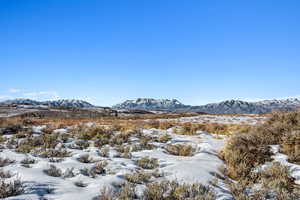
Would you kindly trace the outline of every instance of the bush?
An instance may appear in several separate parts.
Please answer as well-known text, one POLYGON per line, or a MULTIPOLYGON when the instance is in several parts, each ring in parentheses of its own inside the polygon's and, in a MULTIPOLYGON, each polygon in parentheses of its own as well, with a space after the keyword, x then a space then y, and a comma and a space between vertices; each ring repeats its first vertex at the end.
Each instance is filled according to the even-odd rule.
POLYGON ((196 135, 196 131, 197 132, 199 128, 196 124, 192 123, 183 123, 183 124, 179 126, 179 127, 175 129, 174 133, 176 134, 187 135, 196 135))
POLYGON ((158 142, 162 143, 166 143, 172 139, 173 138, 169 135, 167 134, 163 134, 159 136, 157 140, 158 142))
POLYGON ((95 174, 99 174, 97 175, 104 174, 106 173, 105 167, 109 164, 105 161, 100 161, 96 163, 91 169, 92 173, 95 174))
POLYGON ((78 149, 82 150, 87 148, 91 145, 90 144, 88 141, 82 140, 77 140, 75 143, 75 144, 78 148, 78 149))
POLYGON ((287 161, 295 163, 300 164, 300 131, 298 130, 296 131, 291 131, 287 133, 282 137, 282 140, 281 151, 289 156, 289 160, 287 161))
POLYGON ((0 167, 4 167, 14 163, 16 162, 13 160, 11 160, 7 158, 1 158, 0 156, 0 167))
POLYGON ((179 182, 175 181, 164 181, 156 183, 151 183, 146 185, 146 189, 144 193, 144 199, 147 200, 159 200, 157 199, 163 200, 167 200, 171 199, 178 200, 187 199, 208 200, 215 200, 216 198, 215 192, 209 187, 201 184, 179 184, 179 182))
POLYGON ((90 154, 86 154, 82 155, 77 159, 79 162, 86 163, 90 163, 94 162, 93 158, 88 155, 90 154))
POLYGON ((262 144, 260 139, 253 135, 249 134, 240 134, 234 136, 230 138, 225 147, 221 155, 226 162, 228 167, 226 171, 227 175, 235 179, 243 178, 247 178, 249 174, 254 167, 264 163, 271 160, 271 154, 270 147, 262 144))
POLYGON ((61 177, 62 175, 62 171, 59 169, 54 165, 50 165, 50 168, 48 169, 43 170, 44 172, 45 173, 50 176, 55 177, 61 177))
POLYGON ((125 179, 129 182, 136 184, 141 184, 149 182, 149 181, 151 178, 151 173, 149 173, 142 171, 138 171, 140 172, 136 172, 132 174, 125 174, 125 179))
POLYGON ((87 184, 80 180, 81 181, 78 181, 74 182, 74 185, 78 187, 87 187, 88 184, 87 184))
POLYGON ((36 159, 26 158, 24 159, 20 162, 24 168, 25 167, 30 168, 30 164, 35 164, 36 162, 36 160, 34 160, 36 159))
POLYGON ((5 180, 0 180, 0 199, 5 198, 13 196, 16 196, 22 194, 24 191, 24 186, 20 180, 16 180, 9 182, 3 181, 5 180))
POLYGON ((71 154, 67 149, 61 148, 63 149, 51 149, 37 150, 34 152, 34 156, 38 156, 44 158, 59 157, 57 158, 67 157, 71 156, 71 154))
POLYGON ((109 157, 109 149, 110 151, 109 147, 103 147, 99 153, 100 156, 103 157, 109 157))
POLYGON ((194 148, 190 145, 183 145, 179 144, 171 145, 172 144, 168 145, 164 148, 168 151, 167 152, 171 154, 171 155, 180 156, 193 156, 194 152, 196 151, 195 148, 194 148))
POLYGON ((235 199, 275 199, 279 200, 294 199, 300 199, 300 193, 299 188, 295 187, 294 180, 289 174, 288 168, 276 162, 271 165, 264 170, 257 172, 252 172, 250 176, 257 178, 252 179, 256 181, 254 181, 243 179, 238 182, 228 182, 227 184, 232 194, 235 199), (251 193, 248 191, 252 191, 251 193))
POLYGON ((158 167, 159 166, 158 159, 154 158, 146 157, 144 157, 142 158, 137 161, 137 165, 140 167, 144 168, 145 169, 153 169, 158 167))
POLYGON ((0 178, 11 178, 13 176, 10 171, 5 171, 1 169, 0 170, 0 178))

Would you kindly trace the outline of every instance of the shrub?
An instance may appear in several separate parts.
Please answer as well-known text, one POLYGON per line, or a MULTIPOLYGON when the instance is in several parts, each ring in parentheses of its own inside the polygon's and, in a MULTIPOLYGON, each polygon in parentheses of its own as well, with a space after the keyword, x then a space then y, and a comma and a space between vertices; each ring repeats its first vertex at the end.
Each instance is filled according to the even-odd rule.
POLYGON ((260 139, 253 135, 249 134, 240 134, 234 136, 230 138, 225 147, 221 155, 226 162, 228 166, 226 173, 231 177, 235 179, 243 178, 247 178, 251 171, 254 167, 259 165, 271 160, 271 156, 272 154, 269 147, 262 144, 261 143, 260 139))
POLYGON ((196 135, 196 133, 199 128, 196 124, 192 123, 183 123, 180 127, 176 128, 174 132, 175 134, 188 135, 196 135))
POLYGON ((109 157, 109 149, 110 151, 109 147, 103 147, 99 153, 100 156, 103 157, 109 157))
POLYGON ((96 163, 91 169, 92 173, 97 174, 105 174, 106 172, 105 167, 109 164, 105 161, 100 161, 96 163))
POLYGON ((91 155, 87 154, 83 154, 85 155, 81 155, 77 160, 80 162, 85 163, 90 163, 94 162, 93 158, 89 156, 91 155))
POLYGON ((62 175, 62 171, 59 169, 54 165, 50 165, 50 168, 48 169, 43 170, 44 172, 45 173, 50 176, 55 177, 61 177, 62 175))
POLYGON ((63 176, 62 174, 63 178, 71 178, 75 176, 74 169, 75 168, 67 168, 63 174, 63 176))
POLYGON ((79 136, 78 137, 79 139, 88 140, 97 140, 97 139, 101 141, 101 140, 110 142, 109 141, 109 140, 113 134, 111 130, 107 129, 106 129, 103 127, 94 127, 92 128, 80 130, 75 134, 79 136))
POLYGON ((35 164, 36 162, 36 160, 35 159, 27 158, 29 157, 26 158, 22 160, 20 161, 22 162, 20 162, 23 167, 25 167, 30 168, 30 164, 35 164))
POLYGON ((119 134, 118 134, 111 138, 110 144, 113 146, 116 145, 121 145, 125 143, 127 143, 131 140, 129 140, 131 133, 129 132, 123 132, 119 134))
POLYGON ((173 138, 169 135, 167 134, 163 134, 159 136, 157 140, 158 142, 162 143, 166 143, 172 139, 173 138))
POLYGON ((136 193, 135 190, 135 185, 130 183, 125 183, 121 188, 119 193, 115 196, 117 196, 119 200, 126 200, 133 199, 137 199, 136 193))
POLYGON ((11 178, 13 176, 11 172, 9 171, 5 171, 1 169, 0 170, 0 178, 11 178))
POLYGON ((165 200, 173 199, 176 200, 187 199, 208 200, 215 200, 216 198, 215 192, 209 187, 201 184, 180 184, 176 181, 161 181, 163 182, 151 183, 150 183, 146 185, 146 189, 144 193, 144 199, 148 200, 152 200, 156 199, 165 200))
POLYGON ((24 188, 25 188, 23 184, 20 180, 16 180, 9 182, 3 181, 5 180, 0 180, 0 199, 5 198, 13 196, 16 196, 22 194, 24 192, 24 188))
POLYGON ((114 192, 110 189, 106 187, 105 187, 100 190, 100 194, 99 196, 94 199, 96 200, 112 200, 116 198, 116 196, 114 192))
POLYGON ((0 167, 4 167, 14 163, 16 162, 13 160, 11 160, 7 158, 1 158, 0 156, 0 167))
POLYGON ((282 193, 283 192, 289 193, 293 192, 295 179, 290 175, 289 170, 286 166, 284 166, 277 162, 271 164, 271 166, 259 173, 260 182, 261 182, 263 187, 273 189, 282 193))
POLYGON ((171 145, 172 144, 168 145, 164 148, 168 151, 167 152, 171 154, 171 155, 180 156, 193 156, 193 155, 196 150, 195 148, 194 148, 190 145, 183 145, 179 144, 171 145))
POLYGON ((282 141, 281 150, 283 153, 287 154, 289 158, 289 162, 300 164, 300 130, 295 131, 288 132, 282 137, 282 141))
POLYGON ((37 156, 44 158, 59 157, 57 158, 67 157, 71 156, 71 153, 66 149, 62 148, 60 149, 52 149, 36 150, 34 153, 34 155, 37 156))
POLYGON ((152 143, 151 145, 152 139, 152 138, 148 136, 141 136, 140 139, 140 148, 143 149, 150 150, 154 148, 155 147, 152 143))
POLYGON ((141 184, 149 182, 149 181, 151 178, 151 173, 149 173, 142 171, 138 171, 140 172, 136 172, 132 174, 125 174, 125 179, 129 182, 137 184, 141 184))
POLYGON ((78 187, 87 187, 88 184, 84 183, 84 182, 80 180, 75 182, 74 181, 74 185, 78 187))
POLYGON ((227 183, 231 192, 235 199, 276 199, 280 200, 291 199, 300 199, 300 193, 299 188, 295 187, 294 183, 294 179, 289 175, 288 167, 283 166, 279 163, 275 162, 264 170, 256 172, 252 172, 251 177, 255 176, 254 181, 250 180, 243 179, 238 182, 231 182, 227 183), (257 184, 260 184, 259 188, 257 184), (249 191, 253 191, 250 194, 249 191))
POLYGON ((75 144, 78 148, 78 149, 82 150, 87 148, 91 145, 90 144, 88 141, 82 140, 77 140, 75 143, 75 144))
POLYGON ((30 153, 34 148, 34 147, 29 145, 23 144, 19 146, 18 146, 16 150, 16 152, 23 153, 30 153))
POLYGON ((144 168, 145 169, 153 169, 158 167, 159 166, 158 159, 154 158, 146 157, 144 157, 142 158, 137 161, 137 165, 140 167, 144 168))

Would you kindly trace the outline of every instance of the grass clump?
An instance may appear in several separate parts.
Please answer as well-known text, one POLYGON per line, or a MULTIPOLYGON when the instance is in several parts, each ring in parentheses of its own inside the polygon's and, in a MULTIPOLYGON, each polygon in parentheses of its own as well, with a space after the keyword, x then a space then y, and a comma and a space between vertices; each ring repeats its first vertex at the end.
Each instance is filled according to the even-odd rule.
POLYGON ((143 171, 139 171, 137 172, 136 172, 132 174, 125 174, 125 178, 128 182, 136 184, 141 184, 149 182, 149 181, 151 178, 152 175, 153 174, 149 173, 143 171))
POLYGON ((50 165, 50 168, 48 169, 43 170, 44 172, 45 173, 50 176, 55 177, 61 177, 62 175, 62 171, 59 169, 54 165, 50 165))
POLYGON ((9 178, 13 177, 13 174, 9 171, 5 171, 1 169, 0 170, 0 178, 9 178))
POLYGON ((25 186, 23 184, 20 180, 16 180, 9 182, 5 181, 1 179, 0 182, 0 198, 3 199, 9 197, 16 196, 21 194, 24 193, 25 186))
POLYGON ((254 135, 248 134, 241 134, 235 136, 230 139, 221 154, 221 155, 226 162, 228 167, 226 171, 227 175, 235 179, 243 179, 248 177, 251 172, 253 168, 259 165, 271 160, 271 156, 272 154, 269 147, 261 143, 260 138, 255 137, 254 135))
POLYGON ((157 139, 157 142, 164 143, 166 143, 172 139, 172 137, 168 134, 164 134, 160 135, 157 139))
POLYGON ((201 184, 181 184, 177 181, 161 181, 163 182, 153 183, 147 184, 146 189, 144 193, 144 198, 147 200, 157 199, 166 200, 172 199, 177 200, 187 199, 206 200, 215 200, 216 198, 215 192, 209 187, 201 184))
POLYGON ((93 158, 88 154, 83 154, 85 155, 81 155, 77 160, 82 163, 91 163, 95 162, 93 158))
POLYGON ((277 162, 273 163, 265 169, 261 171, 256 172, 252 172, 250 176, 255 178, 251 180, 249 178, 248 180, 244 179, 237 182, 229 182, 228 185, 231 192, 235 199, 247 200, 250 199, 270 199, 283 200, 290 199, 292 200, 300 198, 300 191, 298 187, 294 183, 294 179, 290 176, 288 168, 284 166, 277 162))
POLYGON ((45 149, 35 150, 34 154, 32 155, 44 158, 49 158, 56 157, 58 158, 69 157, 71 156, 71 152, 70 152, 66 149, 64 148, 60 148, 62 149, 45 149))
POLYGON ((4 167, 9 165, 15 163, 15 161, 7 158, 1 158, 0 156, 0 167, 4 167))
POLYGON ((169 144, 171 145, 166 145, 165 149, 169 154, 177 156, 193 156, 196 150, 195 148, 190 145, 174 144, 169 144))
POLYGON ((140 159, 137 162, 137 164, 138 166, 143 168, 144 169, 153 169, 158 167, 159 166, 158 159, 154 158, 146 157, 144 157, 140 159))

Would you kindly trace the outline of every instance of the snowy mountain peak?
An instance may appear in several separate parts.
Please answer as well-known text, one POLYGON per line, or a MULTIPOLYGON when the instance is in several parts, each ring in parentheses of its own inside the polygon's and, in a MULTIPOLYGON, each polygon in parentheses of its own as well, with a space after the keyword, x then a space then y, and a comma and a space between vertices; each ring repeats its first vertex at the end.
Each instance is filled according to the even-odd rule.
POLYGON ((162 99, 144 98, 139 98, 135 100, 127 100, 120 104, 113 106, 113 108, 118 109, 130 109, 135 110, 133 109, 152 110, 170 110, 177 109, 185 107, 185 105, 175 99, 169 100, 171 99, 162 99))

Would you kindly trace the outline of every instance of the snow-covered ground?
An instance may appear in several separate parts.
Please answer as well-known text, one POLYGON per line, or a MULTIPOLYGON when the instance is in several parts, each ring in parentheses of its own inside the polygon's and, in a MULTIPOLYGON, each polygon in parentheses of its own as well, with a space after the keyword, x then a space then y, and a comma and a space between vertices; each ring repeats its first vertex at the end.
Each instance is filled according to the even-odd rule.
MULTIPOLYGON (((132 173, 139 169, 135 161, 143 157, 148 156, 152 158, 157 158, 159 162, 159 171, 165 175, 157 180, 167 179, 170 180, 177 180, 182 183, 196 183, 209 184, 217 178, 213 174, 220 174, 219 167, 224 164, 218 157, 218 152, 223 148, 225 136, 216 138, 213 134, 201 132, 194 136, 179 135, 173 134, 172 128, 166 131, 153 129, 147 129, 142 131, 144 135, 158 136, 162 134, 168 134, 173 138, 167 143, 160 143, 156 142, 157 148, 150 150, 144 150, 132 153, 132 158, 130 159, 113 157, 117 152, 112 148, 110 148, 110 155, 108 158, 99 156, 99 148, 93 147, 89 147, 83 150, 67 149, 72 152, 72 156, 66 158, 62 161, 57 163, 50 163, 48 159, 17 153, 13 150, 5 149, 0 153, 0 157, 12 159, 17 162, 2 168, 6 171, 9 170, 16 176, 10 179, 19 178, 26 184, 26 193, 15 197, 6 198, 11 200, 16 199, 21 200, 38 199, 73 200, 91 199, 99 194, 100 189, 104 187, 111 187, 125 182, 124 175, 128 173, 132 173), (98 175, 94 178, 82 175, 79 170, 86 168, 90 168, 95 164, 91 163, 82 163, 77 160, 80 155, 88 154, 95 160, 106 160, 108 163, 106 175, 98 175), (193 146, 196 150, 195 154, 190 157, 177 156, 167 153, 163 147, 168 144, 183 144, 193 146), (49 176, 42 171, 48 168, 53 165, 62 170, 63 173, 73 168, 74 177, 70 178, 54 177, 49 176), (26 168, 20 163, 23 159, 28 158, 34 158, 37 162, 30 168, 26 168), (73 184, 79 181, 83 182, 87 187, 79 187, 73 184)), ((226 189, 220 179, 216 188, 218 200, 231 199, 226 189)), ((43 129, 43 126, 33 128, 37 133, 43 129)), ((68 131, 65 129, 60 129, 55 131, 63 134, 68 131)), ((156 181, 156 178, 152 177, 152 181, 156 181)))
POLYGON ((295 183, 300 185, 300 165, 294 164, 287 161, 288 160, 288 156, 279 152, 279 145, 271 145, 271 149, 274 154, 275 155, 271 157, 275 160, 273 161, 279 162, 283 165, 288 167, 291 175, 294 179, 295 177, 295 183))
MULTIPOLYGON (((231 124, 238 124, 255 125, 255 124, 264 122, 267 118, 262 116, 254 115, 249 115, 251 114, 247 115, 203 115, 188 117, 183 117, 176 119, 175 120, 175 121, 182 122, 204 123, 206 122, 209 123, 231 124)), ((175 119, 161 119, 162 121, 169 120, 173 121, 175 119)))
MULTIPOLYGON (((50 162, 48 158, 44 158, 18 153, 13 149, 4 148, 0 152, 0 158, 7 158, 17 161, 0 169, 11 172, 15 175, 5 181, 9 181, 19 177, 26 187, 25 194, 7 198, 9 200, 33 200, 37 199, 62 200, 85 200, 92 199, 100 194, 100 189, 106 187, 114 188, 126 182, 125 175, 134 173, 142 168, 138 166, 136 161, 144 157, 157 158, 160 166, 156 169, 164 176, 160 177, 152 177, 150 181, 172 180, 176 180, 182 183, 199 183, 212 186, 216 192, 217 200, 229 200, 233 199, 227 186, 222 179, 217 177, 223 176, 221 170, 224 166, 224 162, 217 156, 224 146, 228 136, 217 135, 200 131, 199 130, 195 136, 174 134, 174 128, 167 129, 169 130, 149 129, 142 129, 142 135, 157 138, 162 135, 169 135, 171 139, 166 143, 151 141, 156 147, 151 150, 146 150, 134 151, 131 158, 121 158, 115 155, 119 154, 114 147, 109 146, 109 157, 104 157, 100 156, 100 149, 92 145, 88 148, 81 150, 69 147, 78 139, 70 138, 64 145, 71 153, 70 157, 63 158, 61 162, 50 162), (87 169, 91 169, 96 163, 83 163, 78 161, 79 157, 87 154, 96 161, 105 161, 109 164, 105 167, 107 173, 93 177, 84 175, 81 170, 87 169), (179 144, 186 145, 190 145, 196 150, 192 156, 178 156, 172 155, 166 151, 165 147, 170 144, 174 145, 179 144), (44 170, 49 169, 50 165, 54 165, 65 174, 71 170, 75 174, 71 177, 53 177, 46 174, 44 170), (24 158, 32 158, 36 160, 36 164, 30 164, 31 168, 24 167, 21 162, 24 158), (79 187, 74 184, 79 182, 83 183, 86 187, 79 187)), ((208 115, 203 115, 194 117, 185 117, 177 119, 180 122, 213 122, 227 124, 248 124, 252 125, 263 122, 266 117, 252 116, 208 115)), ((286 155, 279 153, 279 146, 273 145, 272 150, 274 153, 273 159, 289 167, 292 176, 296 179, 296 183, 300 185, 300 166, 295 164, 289 163, 286 155)), ((47 126, 42 125, 31 127, 36 136, 40 135, 47 126)), ((64 134, 68 134, 74 127, 53 130, 53 133, 64 134)), ((139 142, 140 138, 133 136, 131 138, 131 144, 135 144, 139 142)), ((93 123, 87 123, 86 127, 98 126, 93 123)), ((143 188, 144 184, 140 184, 137 188, 143 188)), ((144 170, 149 172, 154 170, 144 170)))

